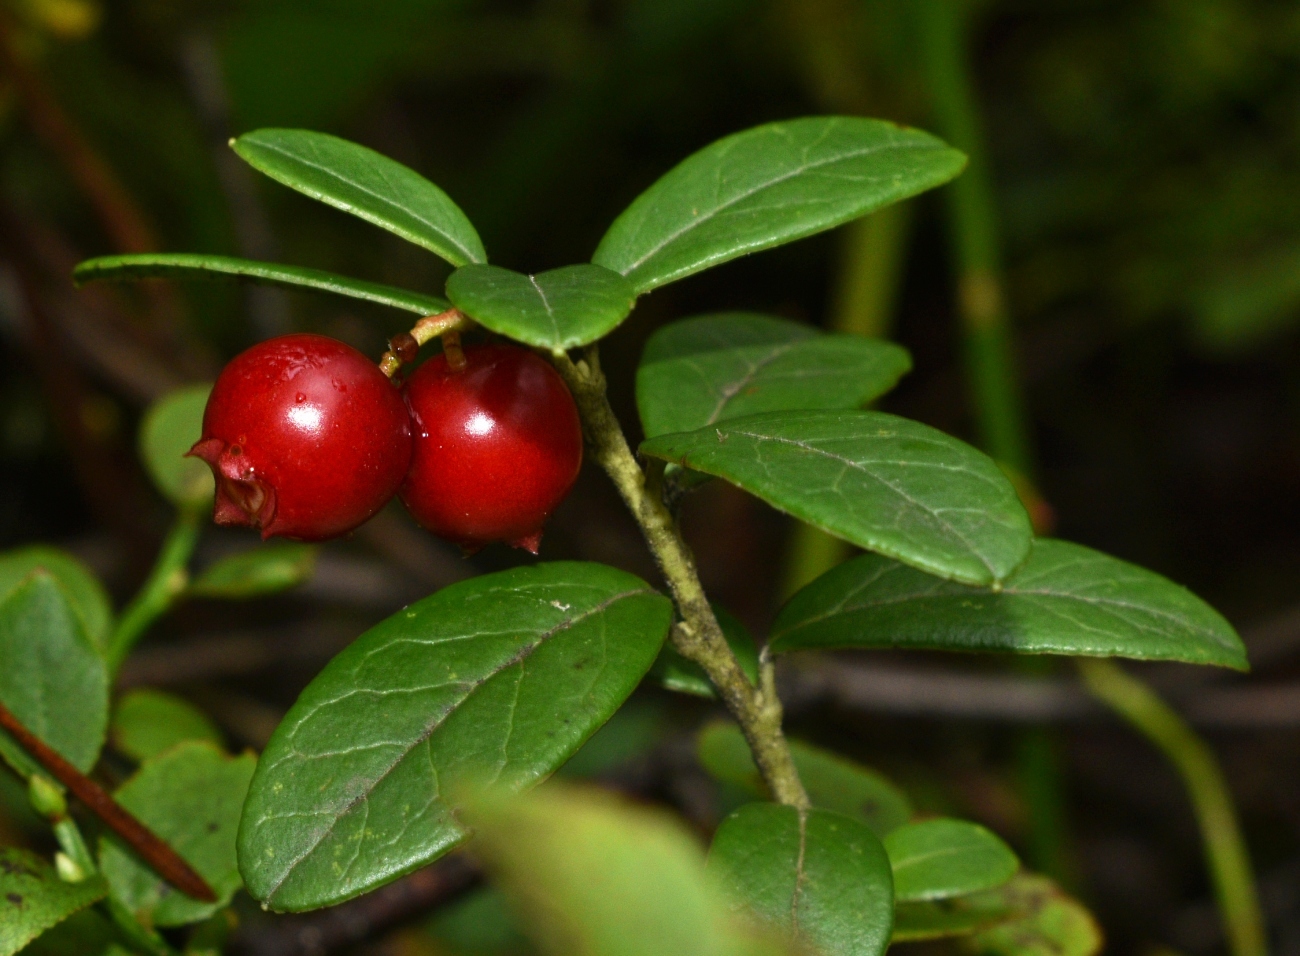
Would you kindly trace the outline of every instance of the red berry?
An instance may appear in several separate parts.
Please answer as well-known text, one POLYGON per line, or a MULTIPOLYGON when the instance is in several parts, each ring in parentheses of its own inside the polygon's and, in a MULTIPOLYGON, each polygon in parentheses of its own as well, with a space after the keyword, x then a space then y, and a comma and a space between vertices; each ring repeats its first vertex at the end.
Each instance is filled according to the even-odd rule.
POLYGON ((577 409, 564 382, 551 366, 531 352, 506 344, 464 348, 465 367, 452 370, 443 354, 434 357, 416 370, 404 389, 414 428, 414 451, 410 472, 399 494, 411 514, 425 528, 472 550, 499 539, 537 554, 544 522, 572 488, 582 461, 582 435, 577 409))
POLYGON ((312 542, 348 533, 372 516, 393 496, 406 474, 412 451, 410 419, 399 391, 365 355, 337 340, 314 334, 292 334, 265 341, 241 353, 225 367, 213 388, 204 413, 202 438, 188 453, 207 461, 216 478, 215 523, 259 527, 264 538, 276 535, 312 542))

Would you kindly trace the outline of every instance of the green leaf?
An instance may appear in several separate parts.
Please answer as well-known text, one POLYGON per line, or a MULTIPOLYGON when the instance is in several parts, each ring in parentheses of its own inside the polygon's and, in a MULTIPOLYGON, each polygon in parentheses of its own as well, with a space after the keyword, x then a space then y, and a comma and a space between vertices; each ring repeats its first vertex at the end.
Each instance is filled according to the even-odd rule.
POLYGON ((110 727, 110 738, 114 747, 124 755, 138 762, 153 758, 179 744, 188 741, 208 742, 220 748, 223 743, 221 734, 205 714, 183 699, 158 690, 144 688, 127 692, 118 703, 110 727))
POLYGON ((1032 540, 1030 521, 1013 487, 993 461, 970 446, 925 425, 885 413, 857 411, 792 411, 749 416, 694 431, 654 437, 641 444, 640 452, 728 480, 779 509, 854 544, 939 575, 972 584, 990 584, 1004 579, 1024 560, 1032 540))
POLYGON ((929 134, 878 120, 849 117, 811 117, 764 125, 723 138, 684 160, 645 191, 616 219, 599 244, 592 261, 629 277, 639 294, 729 260, 820 232, 949 181, 962 170, 966 157, 929 134))
POLYGON ((501 886, 527 933, 548 956, 742 956, 777 956, 781 948, 743 934, 731 917, 728 906, 705 871, 704 858, 695 841, 680 823, 662 812, 626 804, 604 791, 551 784, 523 797, 510 797, 499 790, 481 793, 467 800, 466 818, 475 830, 475 854, 483 859, 494 883, 501 886))
POLYGON ((746 804, 726 818, 716 832, 709 856, 709 870, 718 875, 731 895, 766 922, 806 943, 825 956, 866 956, 883 953, 890 941, 893 917, 893 898, 889 862, 879 840, 866 825, 840 814, 816 809, 802 813, 793 807, 766 803, 746 804))
MULTIPOLYGON (((21 951, 22 956, 136 956, 136 951, 125 948, 127 941, 120 929, 106 918, 98 909, 83 909, 40 936, 21 951)), ((107 892, 107 886, 100 877, 98 881, 107 892)))
POLYGON ((86 633, 94 645, 102 651, 106 648, 113 616, 110 600, 100 581, 81 561, 59 549, 42 545, 33 545, 0 554, 0 602, 2 602, 27 580, 33 570, 43 569, 55 580, 79 617, 86 633))
POLYGON ((1241 670, 1248 668, 1244 648, 1234 630, 1219 614, 1187 590, 1149 571, 1070 542, 1039 538, 1024 565, 1007 580, 999 592, 949 583, 884 558, 867 555, 839 565, 795 594, 777 616, 769 645, 775 653, 814 648, 878 647, 1127 657, 1223 665, 1241 670))
POLYGON ((907 350, 888 342, 845 334, 824 334, 809 325, 752 313, 723 313, 677 321, 660 329, 648 340, 636 378, 637 404, 647 437, 698 429, 720 421, 766 412, 814 409, 856 409, 886 393, 911 366, 907 350))
POLYGON ((1014 912, 1005 908, 1000 910, 991 907, 975 910, 963 908, 961 899, 935 902, 896 903, 892 942, 913 942, 960 936, 968 936, 978 931, 990 928, 1015 916, 1014 912))
POLYGON ((596 265, 580 264, 529 275, 491 265, 470 265, 457 270, 446 282, 446 294, 456 307, 492 331, 527 344, 556 351, 584 345, 602 338, 621 323, 633 307, 636 292, 622 276, 596 265))
POLYGON ((240 831, 240 867, 252 895, 279 910, 303 910, 345 900, 432 861, 466 836, 440 795, 466 774, 488 773, 510 788, 525 788, 555 770, 623 703, 655 659, 671 621, 671 602, 634 576, 597 564, 559 561, 492 574, 451 585, 378 624, 335 658, 303 693, 269 742, 253 783, 240 831))
POLYGON ((1053 881, 1041 875, 1022 873, 999 889, 965 898, 962 905, 975 912, 997 912, 1009 908, 1018 912, 1018 916, 976 933, 967 949, 981 956, 1094 956, 1101 951, 1104 939, 1100 929, 1088 910, 1062 891, 1053 881))
POLYGON ((261 129, 241 136, 230 144, 236 153, 258 171, 303 194, 358 217, 425 248, 457 267, 487 260, 481 240, 465 213, 438 187, 404 165, 356 143, 322 133, 291 129, 261 129))
POLYGON ((217 255, 173 253, 151 253, 100 257, 82 262, 74 271, 74 279, 79 284, 97 280, 117 281, 156 278, 203 280, 240 279, 254 283, 333 294, 402 310, 422 316, 440 313, 449 307, 445 299, 396 287, 356 279, 314 269, 217 255))
POLYGON ((190 596, 226 599, 244 599, 280 592, 298 585, 309 579, 314 571, 317 548, 291 541, 266 545, 222 559, 205 569, 188 588, 190 596))
POLYGON ((932 901, 994 888, 1008 881, 1019 869, 1019 861, 1011 849, 997 836, 983 827, 967 821, 938 818, 911 823, 894 830, 883 839, 893 872, 895 898, 902 902, 932 901))
POLYGON ((102 878, 92 877, 78 883, 68 883, 60 879, 53 867, 34 854, 17 848, 0 848, 0 956, 12 956, 43 932, 103 898, 108 891, 102 878))
POLYGON ((87 773, 94 764, 103 745, 108 719, 109 673, 100 649, 90 641, 81 619, 50 572, 35 570, 0 605, 0 700, 34 734, 80 770, 87 773))
MULTIPOLYGON (((880 837, 907 822, 913 813, 906 795, 884 776, 831 752, 789 737, 788 744, 797 769, 814 806, 861 820, 880 837)), ((719 720, 704 726, 697 739, 697 755, 703 767, 718 780, 738 786, 761 798, 770 797, 743 736, 735 723, 719 720)))
MULTIPOLYGON (((667 689, 711 699, 716 696, 712 683, 699 665, 681 656, 670 643, 666 643, 648 676, 667 689)), ((713 609, 728 644, 742 669, 752 684, 757 685, 759 680, 758 656, 756 643, 744 624, 719 605, 713 603, 713 609)))
POLYGON ((173 888, 112 836, 100 841, 100 865, 115 897, 146 926, 177 926, 200 921, 228 904, 241 885, 236 858, 236 835, 242 806, 257 762, 251 753, 232 758, 206 742, 188 741, 146 762, 115 794, 117 801, 168 844, 205 879, 219 897, 215 904, 194 900, 173 888))
POLYGON ((159 491, 177 506, 197 506, 211 499, 214 493, 214 479, 210 468, 201 459, 184 457, 202 435, 202 422, 211 384, 189 386, 173 392, 153 404, 144 417, 139 434, 140 456, 159 491))

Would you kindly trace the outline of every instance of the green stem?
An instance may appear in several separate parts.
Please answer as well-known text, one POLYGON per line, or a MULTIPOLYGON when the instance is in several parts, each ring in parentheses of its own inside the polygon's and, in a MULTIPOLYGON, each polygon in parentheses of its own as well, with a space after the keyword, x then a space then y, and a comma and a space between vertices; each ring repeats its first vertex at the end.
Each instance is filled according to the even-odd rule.
POLYGON ((123 611, 110 637, 106 656, 111 670, 116 672, 137 642, 154 622, 168 611, 185 589, 189 581, 188 566, 198 540, 201 526, 201 514, 197 509, 183 508, 178 514, 148 578, 137 594, 123 611))
POLYGON ((1148 686, 1109 660, 1079 660, 1077 664, 1085 686, 1160 750, 1177 771, 1189 795, 1200 831, 1217 900, 1233 956, 1267 956, 1267 943, 1263 919, 1248 854, 1227 783, 1212 751, 1184 720, 1148 686))
POLYGON ((637 522, 675 600, 680 619, 671 632, 672 645, 680 654, 703 668, 743 731, 759 768, 775 800, 804 810, 810 805, 782 731, 782 706, 772 680, 764 680, 759 688, 750 683, 728 645, 699 580, 694 560, 662 498, 662 465, 654 469, 649 476, 639 467, 607 398, 605 378, 599 365, 597 348, 589 345, 582 360, 575 363, 562 351, 549 357, 565 380, 579 408, 591 457, 607 472, 637 522))
POLYGON ((953 0, 915 0, 923 64, 938 133, 969 155, 968 169, 944 190, 949 208, 949 224, 958 266, 959 309, 964 329, 966 360, 983 447, 991 456, 1023 476, 1032 477, 1032 451, 1024 424, 1023 403, 1013 360, 1001 271, 1001 255, 992 183, 966 57, 963 5, 953 0))

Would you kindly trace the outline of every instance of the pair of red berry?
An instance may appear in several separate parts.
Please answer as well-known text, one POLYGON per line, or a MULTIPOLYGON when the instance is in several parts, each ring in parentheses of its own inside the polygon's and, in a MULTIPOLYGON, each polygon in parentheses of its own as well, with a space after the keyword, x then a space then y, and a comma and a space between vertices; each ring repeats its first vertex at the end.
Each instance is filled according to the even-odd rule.
POLYGON ((517 346, 493 344, 465 348, 463 367, 452 368, 443 354, 424 363, 400 390, 363 354, 336 339, 310 334, 292 334, 260 343, 231 360, 217 380, 205 408, 202 436, 189 453, 206 461, 216 477, 215 523, 259 527, 263 534, 314 542, 346 534, 373 516, 396 492, 420 525, 471 550, 498 539, 536 553, 545 520, 570 490, 581 464, 582 440, 576 405, 558 373, 541 358, 517 346))

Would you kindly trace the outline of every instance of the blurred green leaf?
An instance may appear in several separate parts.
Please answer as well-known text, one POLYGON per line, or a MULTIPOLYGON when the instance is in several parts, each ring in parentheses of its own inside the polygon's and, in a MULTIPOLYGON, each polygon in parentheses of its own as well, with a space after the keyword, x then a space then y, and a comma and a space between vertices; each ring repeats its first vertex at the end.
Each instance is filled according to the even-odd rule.
POLYGON ((104 880, 96 876, 77 883, 67 883, 60 878, 53 867, 35 854, 16 848, 0 848, 0 956, 12 956, 43 932, 103 898, 108 892, 104 880))
POLYGON ((1048 878, 1037 874, 1022 873, 1001 888, 965 898, 962 902, 972 912, 1002 912, 1009 908, 1019 915, 976 933, 969 941, 968 949, 980 956, 1094 956, 1101 951, 1104 940, 1101 930, 1089 912, 1048 878))
POLYGON ((491 265, 470 265, 457 270, 447 280, 446 293, 456 307, 488 329, 521 342, 555 351, 587 344, 605 336, 630 313, 636 296, 630 284, 620 275, 598 266, 580 263, 529 276, 491 265))
POLYGON ((127 692, 117 704, 110 727, 110 738, 114 747, 124 755, 138 762, 153 758, 179 744, 188 741, 208 742, 220 748, 224 744, 221 734, 205 714, 183 699, 159 690, 143 688, 127 692))
POLYGON ((94 765, 104 742, 108 718, 109 679, 105 659, 87 635, 81 619, 51 574, 38 568, 0 604, 0 699, 25 727, 84 773, 94 765))
MULTIPOLYGON (((908 822, 913 812, 903 792, 882 775, 836 754, 792 738, 787 738, 791 754, 812 803, 816 806, 861 820, 880 837, 908 822)), ((697 741, 697 755, 702 765, 714 778, 743 788, 753 795, 767 799, 769 795, 740 729, 731 721, 719 720, 706 725, 700 732, 697 741)))
POLYGON ((1019 869, 1019 861, 1013 851, 997 836, 983 827, 967 821, 944 818, 937 818, 910 823, 893 830, 883 839, 893 872, 895 898, 901 902, 932 901, 994 888, 1008 881, 1019 869))
POLYGON ((735 810, 718 828, 708 858, 709 871, 718 875, 731 897, 768 923, 827 956, 869 956, 883 953, 890 941, 893 918, 893 897, 889 861, 877 836, 861 822, 833 812, 817 809, 802 812, 793 807, 767 803, 752 803, 735 810))
MULTIPOLYGON (((666 642, 648 676, 667 689, 713 699, 716 695, 713 684, 699 665, 681 656, 670 644, 666 642)), ((752 636, 742 622, 720 605, 712 604, 713 610, 729 646, 749 681, 757 687, 759 679, 759 670, 757 646, 752 636)))
POLYGON ((1030 521, 1012 485, 993 461, 967 444, 920 423, 878 412, 791 411, 748 416, 689 432, 658 436, 641 444, 640 452, 727 480, 785 512, 863 548, 883 554, 938 575, 973 584, 989 584, 1005 579, 1025 558, 1032 540, 1030 521))
MULTIPOLYGON (((96 909, 83 909, 44 933, 21 951, 22 956, 135 956, 135 951, 125 948, 126 941, 121 931, 96 909)), ((106 893, 107 888, 102 879, 98 880, 106 893)))
POLYGON ((399 309, 422 316, 436 314, 448 309, 448 303, 441 298, 396 287, 369 282, 314 269, 217 255, 180 253, 153 253, 102 257, 81 262, 73 272, 78 283, 100 280, 119 281, 152 278, 167 278, 199 280, 241 279, 253 283, 332 294, 399 309))
POLYGON ((565 763, 560 772, 566 776, 596 776, 613 770, 649 753, 663 737, 667 718, 668 702, 644 696, 633 696, 565 763))
POLYGON ((203 384, 180 389, 155 402, 147 412, 141 425, 139 436, 140 455, 158 489, 177 506, 188 507, 200 505, 212 497, 214 492, 214 480, 210 467, 200 459, 184 457, 202 435, 202 421, 211 385, 203 384))
POLYGON ((387 230, 438 255, 455 266, 486 262, 487 256, 476 230, 460 208, 438 187, 409 168, 367 147, 326 134, 303 129, 260 129, 237 138, 231 145, 237 154, 257 170, 288 187, 387 230))
POLYGON ((636 377, 637 404, 647 437, 694 430, 717 422, 757 413, 809 409, 856 409, 889 391, 911 365, 907 351, 892 343, 850 335, 828 335, 802 323, 751 313, 723 313, 681 320, 661 328, 647 342, 636 377))
POLYGON ((105 650, 112 623, 113 614, 108 594, 96 576, 78 559, 59 549, 43 545, 32 545, 0 554, 0 603, 29 578, 32 571, 39 569, 47 571, 61 588, 80 619, 87 635, 99 650, 105 650))
POLYGON ((490 574, 447 587, 373 627, 333 660, 301 695, 266 748, 249 796, 240 833, 240 867, 253 896, 280 910, 304 910, 349 898, 430 862, 466 837, 443 798, 447 788, 467 774, 486 773, 506 787, 522 789, 556 770, 622 705, 655 659, 671 621, 671 602, 634 576, 594 563, 555 562, 490 574))
POLYGON ((425 926, 425 932, 435 940, 439 956, 521 956, 535 952, 520 931, 503 893, 498 888, 485 886, 474 890, 437 908, 425 926))
POLYGON ((218 902, 209 903, 191 899, 168 884, 112 836, 100 840, 100 865, 114 896, 146 926, 168 927, 189 924, 206 918, 227 904, 241 885, 236 858, 236 837, 240 813, 257 760, 250 752, 233 758, 207 742, 189 741, 145 762, 133 777, 115 792, 116 800, 187 861, 217 893, 218 902))
POLYGON ((299 585, 309 579, 314 571, 317 550, 314 546, 291 542, 277 542, 224 558, 205 569, 189 587, 188 592, 191 596, 224 599, 243 599, 277 593, 299 585))
POLYGON ((780 947, 742 935, 705 871, 703 855, 692 837, 678 822, 659 812, 623 803, 605 792, 551 784, 525 796, 512 798, 499 790, 481 793, 467 802, 466 817, 475 832, 475 852, 483 859, 494 882, 504 889, 524 928, 544 953, 560 956, 745 956, 778 955, 780 947))
POLYGON ((892 942, 914 942, 969 935, 981 930, 990 928, 1015 916, 1014 910, 1006 909, 998 910, 992 907, 986 907, 977 911, 962 908, 961 899, 936 902, 896 903, 892 942))
POLYGON ((962 170, 966 157, 931 135, 878 120, 849 117, 810 117, 756 127, 721 139, 684 160, 642 193, 611 225, 591 260, 628 277, 639 294, 737 257, 812 235, 947 182, 962 170))
POLYGON ((1242 670, 1248 668, 1244 648, 1232 627, 1215 611, 1189 591, 1152 572, 1073 543, 1038 538, 1028 559, 997 592, 947 582, 873 554, 841 564, 794 595, 779 613, 769 643, 774 652, 816 648, 868 647, 1111 656, 1216 664, 1242 670))

